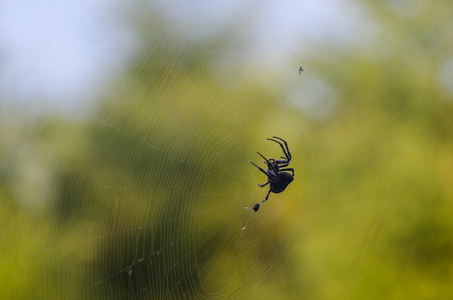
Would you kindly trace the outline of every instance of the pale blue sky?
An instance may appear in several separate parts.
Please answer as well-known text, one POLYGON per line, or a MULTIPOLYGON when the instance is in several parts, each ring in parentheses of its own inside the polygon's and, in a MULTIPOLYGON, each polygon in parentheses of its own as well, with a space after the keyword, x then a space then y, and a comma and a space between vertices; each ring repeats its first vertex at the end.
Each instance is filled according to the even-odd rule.
MULTIPOLYGON (((90 100, 107 75, 119 69, 127 58, 131 56, 135 45, 139 42, 126 25, 124 11, 130 8, 130 1, 111 0, 52 1, 15 0, 1 3, 0 35, 0 103, 35 103, 60 109, 67 109, 90 100)), ((303 38, 311 44, 339 42, 347 43, 366 41, 371 35, 367 33, 363 34, 358 25, 367 18, 366 14, 356 6, 345 0, 306 1, 254 2, 241 3, 226 0, 217 2, 189 1, 161 1, 153 6, 160 13, 182 24, 190 24, 190 30, 195 31, 222 25, 227 19, 234 18, 234 13, 241 10, 237 5, 247 5, 248 11, 258 11, 256 20, 251 20, 252 29, 257 31, 257 39, 261 38, 268 41, 279 41, 280 45, 272 45, 272 53, 280 46, 287 49, 298 45, 292 45, 292 40, 303 38)))

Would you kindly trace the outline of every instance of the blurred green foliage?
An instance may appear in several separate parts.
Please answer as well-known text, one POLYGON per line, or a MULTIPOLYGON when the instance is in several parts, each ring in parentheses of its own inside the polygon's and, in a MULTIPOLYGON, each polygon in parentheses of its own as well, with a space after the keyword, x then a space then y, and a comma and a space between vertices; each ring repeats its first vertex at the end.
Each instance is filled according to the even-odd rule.
MULTIPOLYGON (((453 154, 453 97, 438 86, 438 69, 451 57, 453 42, 450 36, 452 6, 449 2, 425 3, 414 15, 401 15, 383 2, 363 2, 381 23, 380 37, 365 50, 321 49, 310 61, 312 65, 303 75, 319 77, 335 89, 337 98, 335 110, 325 120, 312 119, 303 112, 280 105, 285 93, 256 84, 258 78, 238 77, 234 85, 221 85, 213 45, 179 36, 158 22, 149 35, 143 32, 143 44, 138 55, 132 59, 117 85, 106 92, 93 114, 82 123, 46 116, 22 125, 2 111, 0 138, 0 198, 1 272, 0 299, 123 298, 231 298, 231 294, 253 299, 416 299, 453 299, 453 154), (274 130, 286 133, 300 180, 287 191, 279 210, 259 211, 263 217, 253 220, 266 231, 246 245, 238 224, 248 223, 249 214, 239 210, 236 191, 245 199, 256 199, 256 176, 250 177, 250 156, 274 130), (287 128, 280 122, 285 117, 287 128)), ((269 85, 278 85, 279 78, 270 78, 269 85)))

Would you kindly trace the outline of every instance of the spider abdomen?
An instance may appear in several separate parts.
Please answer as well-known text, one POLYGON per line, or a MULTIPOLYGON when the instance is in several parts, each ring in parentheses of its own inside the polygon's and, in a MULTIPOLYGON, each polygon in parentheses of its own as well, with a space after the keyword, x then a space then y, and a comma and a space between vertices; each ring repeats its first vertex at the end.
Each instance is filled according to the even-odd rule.
POLYGON ((279 193, 283 192, 286 188, 294 179, 292 175, 286 172, 280 172, 274 180, 270 182, 270 188, 273 193, 279 193))

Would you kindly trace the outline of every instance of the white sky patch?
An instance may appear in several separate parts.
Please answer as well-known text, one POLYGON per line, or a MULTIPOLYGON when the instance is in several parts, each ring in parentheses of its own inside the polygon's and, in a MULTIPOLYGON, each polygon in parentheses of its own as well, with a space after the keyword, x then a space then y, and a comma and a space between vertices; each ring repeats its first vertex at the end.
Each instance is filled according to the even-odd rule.
POLYGON ((337 97, 336 92, 333 87, 330 86, 321 79, 314 77, 304 77, 300 84, 295 86, 295 89, 291 91, 288 95, 294 105, 300 109, 306 115, 313 119, 319 120, 330 117, 335 108, 337 97))
POLYGON ((348 0, 304 1, 297 1, 273 2, 267 6, 257 26, 260 30, 255 40, 256 48, 265 56, 270 57, 274 56, 277 64, 281 63, 280 57, 282 52, 285 56, 305 56, 317 51, 322 47, 354 48, 366 46, 377 37, 379 29, 378 25, 361 6, 348 0), (281 53, 276 53, 274 46, 281 48, 281 53))
MULTIPOLYGON (((44 103, 62 109, 66 109, 82 105, 94 95, 106 77, 124 64, 124 60, 131 55, 135 38, 122 22, 124 7, 128 5, 126 1, 88 0, 67 2, 19 0, 3 2, 0 24, 0 102, 44 103)), ((315 1, 296 1, 288 3, 274 2, 263 3, 219 1, 208 5, 200 2, 181 1, 163 2, 152 7, 160 7, 159 13, 166 15, 173 14, 175 24, 184 24, 188 33, 208 34, 229 20, 234 19, 237 13, 242 12, 241 23, 247 32, 245 36, 251 56, 247 62, 251 63, 255 58, 259 64, 267 63, 269 67, 281 65, 282 60, 294 53, 300 53, 309 48, 314 49, 321 43, 338 43, 349 44, 354 40, 359 44, 374 36, 363 32, 363 28, 368 28, 371 33, 373 26, 361 26, 366 17, 361 9, 348 1, 335 1, 329 0, 322 3, 315 1)), ((240 38, 241 32, 237 32, 240 38)))
POLYGON ((109 1, 108 6, 103 0, 91 1, 70 1, 61 2, 20 0, 4 2, 2 6, 2 16, 0 20, 0 47, 1 58, 0 81, 2 102, 15 101, 27 102, 42 101, 42 99, 62 108, 70 102, 78 102, 94 93, 102 78, 109 69, 113 68, 128 47, 126 42, 132 38, 116 24, 108 14, 114 11, 115 2, 109 1))

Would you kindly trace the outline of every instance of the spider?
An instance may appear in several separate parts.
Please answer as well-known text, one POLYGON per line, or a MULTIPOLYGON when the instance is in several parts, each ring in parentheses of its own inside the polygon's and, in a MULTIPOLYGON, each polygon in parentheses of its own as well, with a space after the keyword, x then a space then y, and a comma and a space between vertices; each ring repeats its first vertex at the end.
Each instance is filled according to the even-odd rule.
MULTIPOLYGON (((275 193, 279 193, 283 192, 286 188, 294 179, 294 168, 283 168, 288 166, 291 159, 291 155, 286 141, 279 137, 273 136, 273 138, 268 138, 267 140, 273 141, 279 144, 282 149, 284 153, 285 157, 281 157, 283 160, 267 159, 262 155, 258 151, 257 153, 264 159, 267 166, 267 171, 265 171, 261 168, 252 162, 249 162, 253 165, 266 175, 268 181, 262 185, 258 184, 258 186, 263 187, 269 184, 269 191, 266 196, 262 203, 264 203, 268 198, 271 192, 275 193), (291 171, 292 175, 289 173, 283 171, 291 171), (286 147, 280 142, 278 140, 282 141, 286 147)), ((259 209, 260 205, 257 203, 253 207, 253 209, 256 213, 259 209)))

